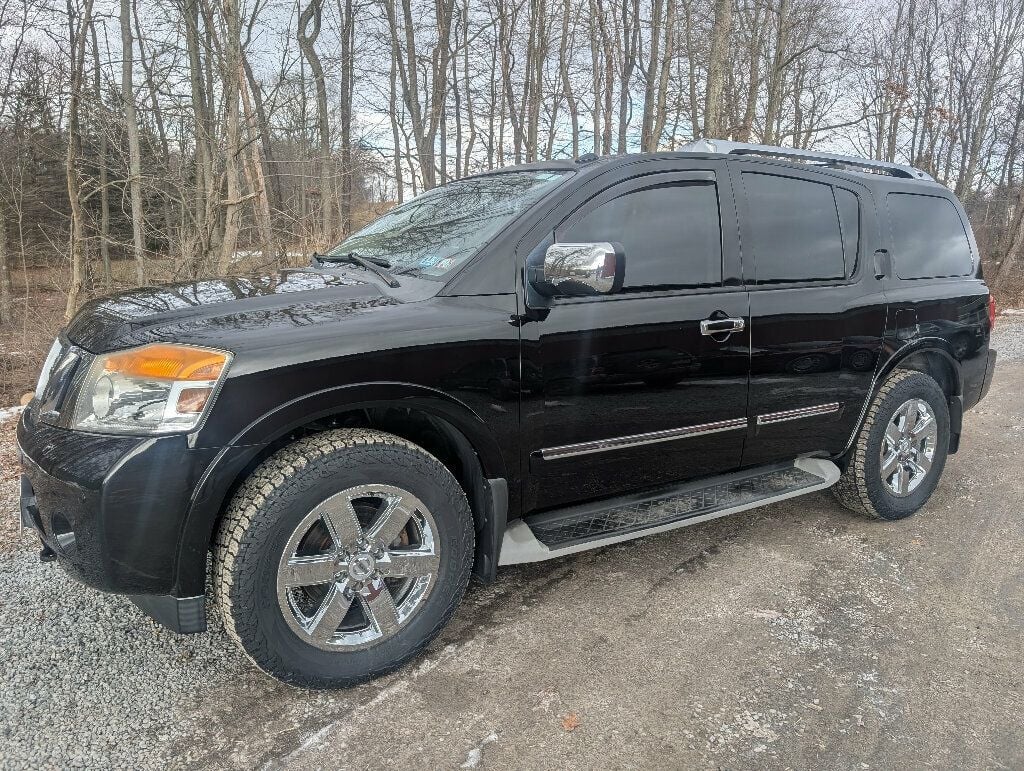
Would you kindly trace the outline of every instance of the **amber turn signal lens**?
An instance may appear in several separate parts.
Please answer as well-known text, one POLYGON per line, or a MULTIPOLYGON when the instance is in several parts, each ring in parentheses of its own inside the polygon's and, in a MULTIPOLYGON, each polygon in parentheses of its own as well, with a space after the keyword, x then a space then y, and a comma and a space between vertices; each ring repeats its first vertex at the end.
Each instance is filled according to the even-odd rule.
POLYGON ((110 355, 106 359, 104 370, 137 377, 185 381, 205 381, 216 380, 220 375, 227 360, 226 355, 213 350, 168 344, 155 344, 110 355))
POLYGON ((212 389, 208 387, 201 388, 187 388, 182 390, 179 395, 177 401, 176 410, 179 414, 202 413, 209 398, 212 393, 212 389))

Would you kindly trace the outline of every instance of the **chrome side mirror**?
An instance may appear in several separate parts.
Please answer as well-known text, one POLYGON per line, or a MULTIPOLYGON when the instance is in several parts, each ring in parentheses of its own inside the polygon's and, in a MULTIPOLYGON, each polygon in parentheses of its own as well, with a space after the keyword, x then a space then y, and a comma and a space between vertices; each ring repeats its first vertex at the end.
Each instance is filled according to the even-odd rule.
POLYGON ((623 282, 625 265, 625 256, 621 245, 608 242, 591 243, 556 243, 549 246, 544 253, 542 264, 530 267, 530 283, 537 292, 545 297, 606 295, 620 290, 623 282))

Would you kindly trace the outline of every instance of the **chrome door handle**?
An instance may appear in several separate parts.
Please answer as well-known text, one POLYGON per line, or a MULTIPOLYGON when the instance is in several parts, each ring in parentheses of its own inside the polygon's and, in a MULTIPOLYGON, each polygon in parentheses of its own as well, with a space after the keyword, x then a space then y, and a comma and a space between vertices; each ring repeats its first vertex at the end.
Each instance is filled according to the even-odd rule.
POLYGON ((728 334, 741 331, 745 329, 745 322, 743 318, 725 318, 723 319, 705 319, 700 322, 700 330, 702 335, 707 336, 712 336, 720 334, 728 334))

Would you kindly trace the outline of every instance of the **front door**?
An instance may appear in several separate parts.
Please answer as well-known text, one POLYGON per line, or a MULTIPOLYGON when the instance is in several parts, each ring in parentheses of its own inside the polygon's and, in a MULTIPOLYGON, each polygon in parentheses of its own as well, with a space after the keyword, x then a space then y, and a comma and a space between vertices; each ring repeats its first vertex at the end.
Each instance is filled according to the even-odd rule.
POLYGON ((735 469, 740 463, 747 424, 747 387, 749 352, 748 297, 740 285, 735 217, 728 177, 718 162, 644 163, 644 174, 624 170, 616 180, 594 178, 580 194, 579 204, 553 231, 555 242, 617 242, 623 245, 626 263, 623 291, 610 296, 556 299, 544 318, 522 326, 524 459, 529 471, 523 511, 535 511, 644 489, 735 469), (701 321, 735 319, 738 331, 713 333, 701 321))

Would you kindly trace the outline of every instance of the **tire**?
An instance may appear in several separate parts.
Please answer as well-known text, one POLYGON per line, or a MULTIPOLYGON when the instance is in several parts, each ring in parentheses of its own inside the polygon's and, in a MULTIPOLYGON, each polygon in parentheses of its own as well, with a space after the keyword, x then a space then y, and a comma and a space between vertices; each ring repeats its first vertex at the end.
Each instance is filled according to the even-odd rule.
POLYGON ((465 493, 448 469, 436 458, 413 443, 387 433, 363 429, 337 429, 310 436, 285 447, 263 462, 243 483, 229 505, 215 536, 213 574, 215 594, 227 631, 260 669, 285 683, 312 688, 346 687, 392 672, 420 653, 448 622, 462 598, 469 582, 474 552, 473 518, 465 493), (392 539, 393 529, 404 517, 405 525, 392 539), (370 543, 345 547, 357 537, 370 543))
POLYGON ((950 433, 947 397, 937 382, 926 374, 910 370, 896 370, 884 383, 874 398, 856 440, 847 468, 832 489, 835 496, 845 507, 873 518, 892 521, 906 518, 920 509, 932 495, 942 474, 948 453, 950 433), (922 462, 904 465, 897 451, 901 445, 887 440, 886 434, 892 424, 893 430, 890 436, 902 436, 899 429, 900 419, 905 426, 909 418, 902 417, 901 409, 910 402, 919 406, 922 402, 931 414, 933 424, 920 424, 922 412, 907 413, 919 416, 913 427, 922 426, 917 436, 906 436, 909 446, 904 452, 909 459, 912 455, 922 462), (906 471, 906 477, 882 476, 894 466, 883 467, 883 445, 888 459, 896 457, 894 475, 904 473, 899 469, 923 468, 927 454, 913 444, 923 441, 926 448, 928 441, 918 439, 926 432, 931 433, 930 425, 934 425, 934 437, 931 444, 930 468, 914 484, 916 471, 906 471))

